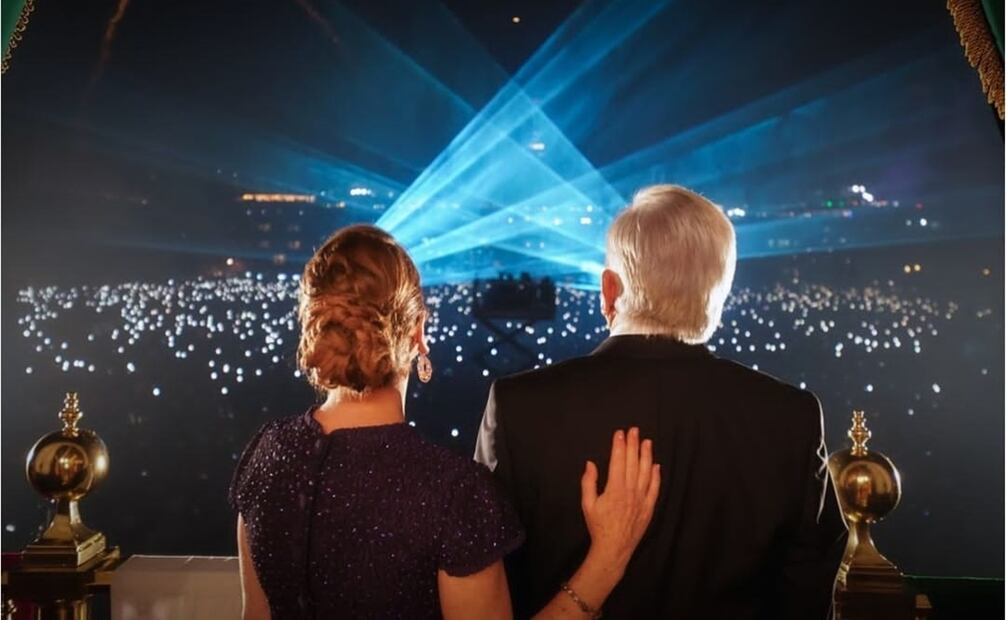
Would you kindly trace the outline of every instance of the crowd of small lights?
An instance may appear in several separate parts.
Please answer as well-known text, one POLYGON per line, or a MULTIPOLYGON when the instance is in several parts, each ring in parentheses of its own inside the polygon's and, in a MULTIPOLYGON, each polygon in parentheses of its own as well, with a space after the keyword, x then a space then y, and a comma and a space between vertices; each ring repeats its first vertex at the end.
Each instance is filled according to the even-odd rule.
MULTIPOLYGON (((46 371, 135 375, 141 362, 151 363, 150 348, 160 349, 167 358, 204 365, 208 384, 222 395, 271 371, 280 370, 301 377, 293 361, 299 329, 295 310, 299 284, 296 276, 246 273, 241 277, 135 282, 98 286, 25 288, 17 299, 27 308, 18 319, 19 329, 36 355, 23 367, 26 374, 46 371)), ((824 340, 837 359, 852 352, 879 355, 899 350, 921 355, 928 339, 939 335, 942 323, 953 320, 960 309, 955 302, 938 303, 926 298, 899 295, 893 284, 841 289, 797 280, 762 289, 736 288, 727 303, 721 325, 707 345, 710 350, 729 357, 783 355, 796 338, 824 340)), ((454 365, 456 373, 476 373, 488 378, 497 372, 486 360, 498 355, 506 343, 496 343, 494 334, 472 315, 477 292, 470 285, 439 285, 425 291, 430 314, 427 329, 437 363, 454 365)), ((559 286, 555 321, 526 325, 505 321, 507 329, 518 330, 516 338, 536 355, 536 368, 588 351, 608 333, 599 312, 596 292, 559 286)), ((169 396, 167 385, 149 385, 151 397, 169 396)), ((938 393, 941 386, 933 383, 931 390, 938 393)))
MULTIPOLYGON (((125 379, 132 398, 180 402, 194 393, 228 400, 283 381, 303 381, 295 360, 299 328, 296 312, 299 289, 298 276, 247 272, 236 276, 158 281, 137 281, 95 286, 31 287, 18 291, 22 371, 38 379, 67 375, 78 384, 87 377, 125 379)), ((900 279, 918 277, 914 262, 898 280, 847 289, 794 278, 763 287, 736 286, 726 304, 721 324, 706 346, 715 353, 771 372, 786 368, 784 376, 804 388, 861 397, 883 395, 893 388, 882 368, 901 368, 908 359, 925 353, 963 312, 955 301, 938 301, 908 293, 900 279), (849 373, 849 364, 865 363, 868 367, 849 373), (807 385, 820 380, 830 385, 807 385), (810 364, 814 372, 800 372, 810 364)), ((467 284, 433 285, 425 290, 429 314, 426 328, 438 380, 430 386, 476 385, 525 368, 547 366, 590 351, 608 335, 595 291, 558 286, 554 320, 530 323, 500 320, 491 329, 476 317, 476 300, 485 290, 486 282, 479 289, 467 284)), ((901 374, 894 401, 908 401, 902 411, 914 417, 925 403, 952 397, 953 384, 937 374, 901 374)), ((460 444, 468 439, 467 421, 455 415, 441 431, 460 444)), ((965 320, 993 320, 991 309, 976 308, 965 320)), ((417 385, 409 397, 422 397, 417 385)), ((15 532, 15 524, 8 523, 5 531, 15 532)), ((974 369, 987 376, 988 368, 974 369)))

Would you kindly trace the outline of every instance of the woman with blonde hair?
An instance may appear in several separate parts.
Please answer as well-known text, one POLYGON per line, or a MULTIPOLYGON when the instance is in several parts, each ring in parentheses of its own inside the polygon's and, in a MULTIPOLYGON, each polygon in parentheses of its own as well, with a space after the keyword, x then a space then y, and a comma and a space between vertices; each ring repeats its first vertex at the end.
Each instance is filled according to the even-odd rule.
MULTIPOLYGON (((524 536, 520 523, 485 467, 423 440, 405 421, 404 401, 413 359, 421 382, 432 376, 424 330, 426 311, 418 271, 406 252, 391 236, 376 227, 360 225, 338 230, 307 263, 301 282, 299 363, 306 376, 326 399, 305 413, 268 422, 251 440, 236 469, 230 499, 238 512, 237 529, 245 619, 272 618, 511 618, 511 605, 502 558, 520 546, 524 536)), ((582 511, 592 540, 584 561, 535 617, 542 618, 598 618, 601 605, 618 582, 652 515, 660 481, 659 466, 652 463, 652 445, 632 429, 614 433, 605 492, 597 494, 597 466, 587 461, 581 481, 582 511)))

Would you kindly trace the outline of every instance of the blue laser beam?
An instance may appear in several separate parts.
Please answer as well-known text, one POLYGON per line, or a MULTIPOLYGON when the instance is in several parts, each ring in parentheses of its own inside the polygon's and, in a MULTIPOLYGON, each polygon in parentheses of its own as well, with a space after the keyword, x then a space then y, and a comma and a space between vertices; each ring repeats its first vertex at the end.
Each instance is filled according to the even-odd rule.
MULTIPOLYGON (((570 167, 570 171, 552 169, 560 179, 574 178, 594 168, 540 109, 548 103, 637 30, 664 7, 666 2, 632 2, 614 3, 588 2, 560 27, 476 117, 463 129, 399 199, 379 220, 377 224, 410 242, 415 235, 400 230, 410 215, 451 189, 468 185, 460 177, 503 144, 512 147, 507 150, 525 164, 536 160, 528 159, 524 148, 511 148, 519 144, 542 144, 546 148, 561 149, 563 156, 556 166, 570 167), (528 142, 527 129, 534 124, 541 125, 540 131, 547 132, 552 145, 540 138, 535 142, 528 142)), ((462 189, 462 196, 474 193, 462 189)))
MULTIPOLYGON (((842 149, 847 144, 904 122, 929 123, 940 114, 939 105, 919 105, 907 97, 884 97, 869 115, 862 115, 855 104, 891 80, 913 79, 937 69, 938 58, 931 57, 850 85, 850 76, 863 74, 860 62, 818 78, 807 89, 792 88, 693 130, 625 158, 601 170, 626 193, 645 183, 672 181, 723 192, 722 182, 729 176, 737 176, 774 162, 803 158, 822 149, 842 149), (824 118, 831 118, 833 123, 854 128, 841 134, 841 139, 822 142, 804 138, 813 135, 824 118), (766 119, 766 112, 796 100, 806 103, 766 119), (824 95, 807 102, 808 95, 826 91, 841 86, 841 92, 824 95), (709 135, 722 136, 696 148, 699 138, 709 135), (745 128, 741 120, 763 119, 745 128), (723 125, 735 130, 724 134, 723 125)), ((432 260, 479 245, 491 244, 541 228, 540 233, 547 236, 568 235, 603 251, 602 227, 588 228, 589 236, 572 228, 551 225, 552 213, 566 210, 562 188, 554 187, 531 198, 444 233, 416 247, 414 253, 420 261, 432 260)))

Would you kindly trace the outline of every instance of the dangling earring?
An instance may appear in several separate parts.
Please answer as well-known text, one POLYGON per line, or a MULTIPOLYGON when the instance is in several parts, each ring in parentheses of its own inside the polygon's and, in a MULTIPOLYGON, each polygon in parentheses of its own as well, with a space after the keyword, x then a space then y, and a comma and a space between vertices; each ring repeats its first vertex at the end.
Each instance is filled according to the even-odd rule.
POLYGON ((433 372, 433 366, 428 356, 424 354, 418 354, 416 363, 417 375, 421 383, 427 383, 431 380, 433 372))

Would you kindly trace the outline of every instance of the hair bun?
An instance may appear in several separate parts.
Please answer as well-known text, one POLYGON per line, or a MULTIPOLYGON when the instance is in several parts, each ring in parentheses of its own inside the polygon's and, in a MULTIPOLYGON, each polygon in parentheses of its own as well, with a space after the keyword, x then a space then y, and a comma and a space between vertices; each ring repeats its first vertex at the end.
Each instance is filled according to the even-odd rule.
POLYGON ((312 383, 321 388, 328 389, 347 387, 359 392, 390 384, 394 378, 395 366, 392 357, 392 337, 387 322, 372 304, 356 303, 345 295, 321 295, 307 301, 309 319, 302 329, 311 335, 302 339, 301 360, 312 383))
POLYGON ((408 372, 413 351, 411 335, 424 310, 418 272, 405 251, 385 232, 372 226, 353 226, 339 231, 329 239, 307 264, 301 281, 299 365, 316 388, 327 390, 346 388, 358 393, 390 385, 408 372))

